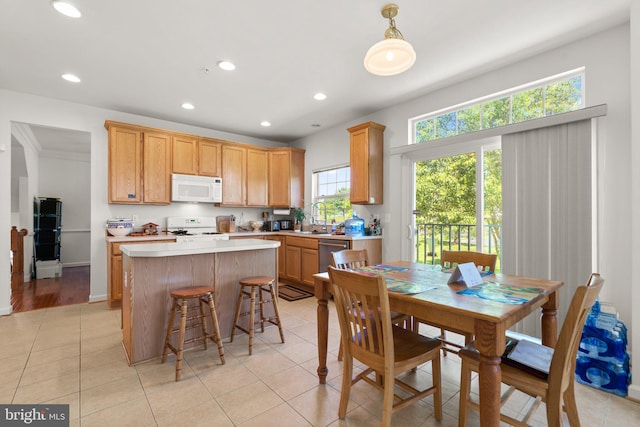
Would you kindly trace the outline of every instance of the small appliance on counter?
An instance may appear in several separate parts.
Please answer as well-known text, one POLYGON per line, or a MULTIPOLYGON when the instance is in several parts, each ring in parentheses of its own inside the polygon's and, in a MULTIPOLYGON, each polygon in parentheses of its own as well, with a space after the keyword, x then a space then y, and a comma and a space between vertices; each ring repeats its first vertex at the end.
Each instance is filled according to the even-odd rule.
POLYGON ((264 224, 264 231, 268 231, 271 232, 276 231, 280 231, 280 221, 276 220, 274 221, 265 221, 264 224))
POLYGON ((204 241, 225 240, 229 240, 229 235, 224 233, 220 232, 216 226, 216 218, 210 217, 167 217, 167 232, 176 236, 176 242, 204 241))
POLYGON ((292 220, 280 220, 280 230, 293 230, 294 228, 294 224, 292 220))
POLYGON ((221 232, 236 232, 236 219, 234 215, 230 215, 228 216, 217 216, 215 219, 216 228, 221 232))

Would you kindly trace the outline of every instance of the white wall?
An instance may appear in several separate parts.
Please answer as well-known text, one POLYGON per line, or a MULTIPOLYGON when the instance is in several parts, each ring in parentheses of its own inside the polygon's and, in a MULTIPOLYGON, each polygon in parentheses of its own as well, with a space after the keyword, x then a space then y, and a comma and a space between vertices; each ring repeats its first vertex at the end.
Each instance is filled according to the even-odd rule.
MULTIPOLYGON (((232 209, 216 208, 210 205, 174 204, 167 206, 147 206, 109 205, 107 201, 107 158, 107 132, 104 126, 105 119, 171 130, 220 139, 271 147, 282 146, 276 142, 134 115, 10 91, 0 90, 0 146, 5 147, 0 153, 0 202, 0 247, 10 248, 11 204, 10 178, 11 174, 11 121, 89 132, 91 141, 91 216, 89 226, 91 230, 91 280, 90 301, 106 300, 106 262, 105 221, 111 217, 138 215, 140 225, 150 219, 162 221, 169 215, 206 215, 213 216, 233 213, 239 217, 242 212, 246 221, 258 218, 262 209, 232 209)), ((5 262, 0 262, 0 281, 0 315, 10 314, 10 274, 9 251, 5 251, 5 262)), ((29 170, 29 177, 35 176, 34 189, 37 184, 37 172, 29 170)))
POLYGON ((91 229, 90 231, 91 217, 91 166, 90 162, 74 159, 45 157, 41 156, 40 161, 39 175, 38 196, 60 198, 62 203, 61 261, 65 267, 85 265, 90 265, 91 229))
MULTIPOLYGON (((634 306, 640 305, 640 294, 630 297, 633 282, 631 271, 632 266, 630 230, 640 224, 638 215, 632 216, 630 193, 638 197, 639 188, 632 185, 631 165, 630 72, 630 26, 626 24, 485 74, 479 77, 463 81, 408 102, 393 106, 373 114, 346 122, 341 125, 296 141, 294 145, 307 150, 306 200, 311 200, 310 176, 313 170, 334 165, 336 160, 347 158, 349 148, 348 127, 371 120, 385 125, 385 204, 367 209, 372 213, 391 214, 391 223, 383 223, 384 248, 383 259, 388 260, 398 259, 398 254, 410 254, 406 231, 400 226, 404 215, 410 215, 412 199, 406 179, 401 173, 403 160, 398 156, 387 155, 391 148, 407 145, 410 133, 408 119, 423 114, 583 66, 586 66, 586 106, 607 104, 608 110, 606 121, 605 138, 598 143, 599 233, 599 265, 594 267, 607 280, 600 299, 615 304, 623 321, 632 331, 634 306)), ((636 372, 635 378, 639 378, 640 372, 636 372)))

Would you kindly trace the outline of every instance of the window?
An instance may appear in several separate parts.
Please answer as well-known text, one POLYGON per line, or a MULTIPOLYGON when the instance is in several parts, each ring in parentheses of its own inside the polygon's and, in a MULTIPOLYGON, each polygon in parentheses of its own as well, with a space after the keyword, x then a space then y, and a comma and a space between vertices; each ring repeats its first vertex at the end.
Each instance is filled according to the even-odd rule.
POLYGON ((341 223, 352 216, 352 207, 349 199, 350 185, 350 166, 343 166, 313 173, 313 201, 311 209, 311 213, 313 220, 317 223, 324 223, 326 214, 326 219, 328 223, 332 222, 341 223))
POLYGON ((414 131, 414 143, 420 143, 471 132, 503 126, 528 120, 540 118, 579 109, 584 107, 584 69, 572 71, 520 87, 511 89, 476 100, 425 115, 412 120, 414 131))

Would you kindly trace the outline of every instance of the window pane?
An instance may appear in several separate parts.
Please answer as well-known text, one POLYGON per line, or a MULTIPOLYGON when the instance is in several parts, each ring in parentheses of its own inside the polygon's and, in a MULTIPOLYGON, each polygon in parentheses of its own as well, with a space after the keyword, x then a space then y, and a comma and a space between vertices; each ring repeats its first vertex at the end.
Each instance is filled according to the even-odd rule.
POLYGON ((329 193, 328 192, 327 184, 322 184, 319 186, 318 195, 319 196, 325 196, 329 193))
POLYGON ((521 92, 513 95, 513 123, 515 123, 527 120, 543 117, 544 113, 543 102, 543 87, 521 92))
POLYGON ((545 96, 545 103, 546 115, 548 116, 578 109, 582 107, 582 92, 581 88, 582 80, 580 76, 577 76, 571 79, 554 83, 547 86, 545 96))
POLYGON ((347 168, 341 168, 337 170, 337 180, 339 181, 343 181, 343 182, 348 180, 347 172, 347 168))
POLYGON ((482 120, 484 129, 502 126, 509 124, 510 110, 510 96, 496 100, 490 101, 482 105, 482 120))
POLYGON ((458 127, 458 133, 461 134, 481 130, 481 107, 478 105, 461 110, 457 111, 458 127))
POLYGON ((415 128, 416 126, 416 143, 419 143, 434 140, 434 120, 435 119, 431 118, 426 120, 422 120, 416 123, 415 128))
POLYGON ((326 184, 327 182, 328 177, 326 173, 319 172, 321 173, 317 173, 318 179, 318 183, 322 185, 322 184, 326 184))
POLYGON ((446 114, 436 117, 436 132, 437 138, 444 138, 444 137, 456 135, 456 115, 455 111, 450 113, 446 114))

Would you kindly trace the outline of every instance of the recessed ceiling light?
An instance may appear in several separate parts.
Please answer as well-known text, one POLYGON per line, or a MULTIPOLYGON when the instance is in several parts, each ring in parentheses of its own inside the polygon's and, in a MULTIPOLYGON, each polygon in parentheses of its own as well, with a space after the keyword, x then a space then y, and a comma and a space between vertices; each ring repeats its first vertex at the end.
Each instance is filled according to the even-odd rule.
POLYGON ((314 123, 310 125, 313 127, 321 127, 321 125, 317 123, 314 123))
POLYGON ((219 68, 220 68, 226 71, 230 71, 235 70, 236 66, 232 63, 229 61, 219 61, 217 64, 219 68))
POLYGON ((189 110, 193 110, 195 107, 190 103, 183 103, 182 106, 182 108, 189 110))
POLYGON ((260 125, 264 127, 268 127, 271 126, 271 123, 265 120, 260 123, 260 125))
POLYGON ((66 1, 55 0, 51 1, 51 5, 60 13, 66 16, 73 18, 77 18, 81 17, 81 12, 73 5, 66 1))
POLYGON ((314 99, 321 101, 321 100, 325 100, 327 98, 326 94, 322 93, 317 93, 314 95, 314 99))
POLYGON ((66 80, 70 82, 79 83, 81 80, 76 76, 72 74, 63 74, 61 77, 66 80))

